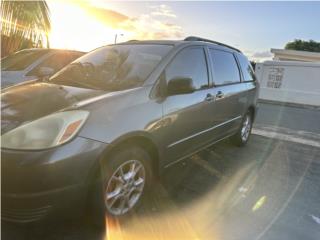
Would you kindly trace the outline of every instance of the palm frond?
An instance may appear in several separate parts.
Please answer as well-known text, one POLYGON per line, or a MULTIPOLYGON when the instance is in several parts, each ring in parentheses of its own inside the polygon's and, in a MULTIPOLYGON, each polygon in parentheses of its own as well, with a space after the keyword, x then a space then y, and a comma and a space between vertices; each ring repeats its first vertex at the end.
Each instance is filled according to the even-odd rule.
POLYGON ((1 44, 6 44, 5 48, 19 47, 25 40, 36 41, 40 41, 44 42, 47 41, 47 37, 49 32, 51 28, 50 15, 49 7, 45 1, 1 1, 1 36, 6 36, 6 39, 11 40, 1 44))

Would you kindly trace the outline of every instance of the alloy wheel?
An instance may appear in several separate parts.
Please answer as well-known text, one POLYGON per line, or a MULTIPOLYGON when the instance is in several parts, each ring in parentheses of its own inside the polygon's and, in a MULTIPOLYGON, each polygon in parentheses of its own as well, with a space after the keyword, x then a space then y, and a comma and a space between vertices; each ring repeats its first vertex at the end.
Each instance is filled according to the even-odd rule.
POLYGON ((110 213, 117 216, 122 215, 126 213, 134 207, 142 195, 145 184, 146 174, 145 169, 143 165, 140 161, 136 160, 129 160, 120 165, 113 174, 109 180, 105 189, 105 195, 104 193, 105 203, 106 207, 110 213))
POLYGON ((248 113, 245 117, 245 121, 244 119, 241 131, 241 138, 243 142, 246 142, 248 139, 250 134, 251 128, 251 124, 252 124, 250 115, 248 113))

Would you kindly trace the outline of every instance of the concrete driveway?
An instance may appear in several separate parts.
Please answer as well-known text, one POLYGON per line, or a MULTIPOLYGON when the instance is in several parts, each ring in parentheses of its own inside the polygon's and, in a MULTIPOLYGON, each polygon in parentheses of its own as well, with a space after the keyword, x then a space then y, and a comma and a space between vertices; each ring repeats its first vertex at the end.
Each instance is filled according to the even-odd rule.
POLYGON ((318 240, 320 236, 320 126, 320 110, 313 107, 309 109, 268 104, 261 104, 252 135, 247 146, 243 148, 234 147, 227 140, 205 150, 189 159, 170 168, 149 194, 139 211, 123 219, 107 219, 107 232, 97 229, 89 223, 80 222, 46 226, 40 229, 36 227, 25 228, 2 224, 2 239, 64 239, 68 240, 95 239, 236 239, 261 239, 265 240, 280 239, 311 239, 318 240))

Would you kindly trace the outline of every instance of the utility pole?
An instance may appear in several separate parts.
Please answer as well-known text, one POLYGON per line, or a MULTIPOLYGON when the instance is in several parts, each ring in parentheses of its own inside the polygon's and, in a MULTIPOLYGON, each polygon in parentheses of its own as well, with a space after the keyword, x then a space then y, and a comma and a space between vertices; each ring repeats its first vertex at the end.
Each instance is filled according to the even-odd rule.
MULTIPOLYGON (((118 34, 115 34, 114 43, 115 45, 117 42, 117 38, 118 34)), ((119 36, 123 36, 123 34, 119 34, 119 36)))

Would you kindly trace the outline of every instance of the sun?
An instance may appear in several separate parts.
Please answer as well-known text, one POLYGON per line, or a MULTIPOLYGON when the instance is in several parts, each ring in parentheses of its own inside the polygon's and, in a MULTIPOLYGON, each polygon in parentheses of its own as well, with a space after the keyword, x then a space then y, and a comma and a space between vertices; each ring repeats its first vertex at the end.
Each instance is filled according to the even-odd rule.
POLYGON ((116 33, 118 36, 118 41, 124 41, 131 33, 124 33, 124 31, 120 29, 114 29, 105 25, 89 14, 82 8, 78 5, 71 2, 49 1, 49 5, 51 12, 51 31, 49 35, 50 47, 55 48, 69 49, 85 51, 89 51, 101 46, 113 43, 116 33))

